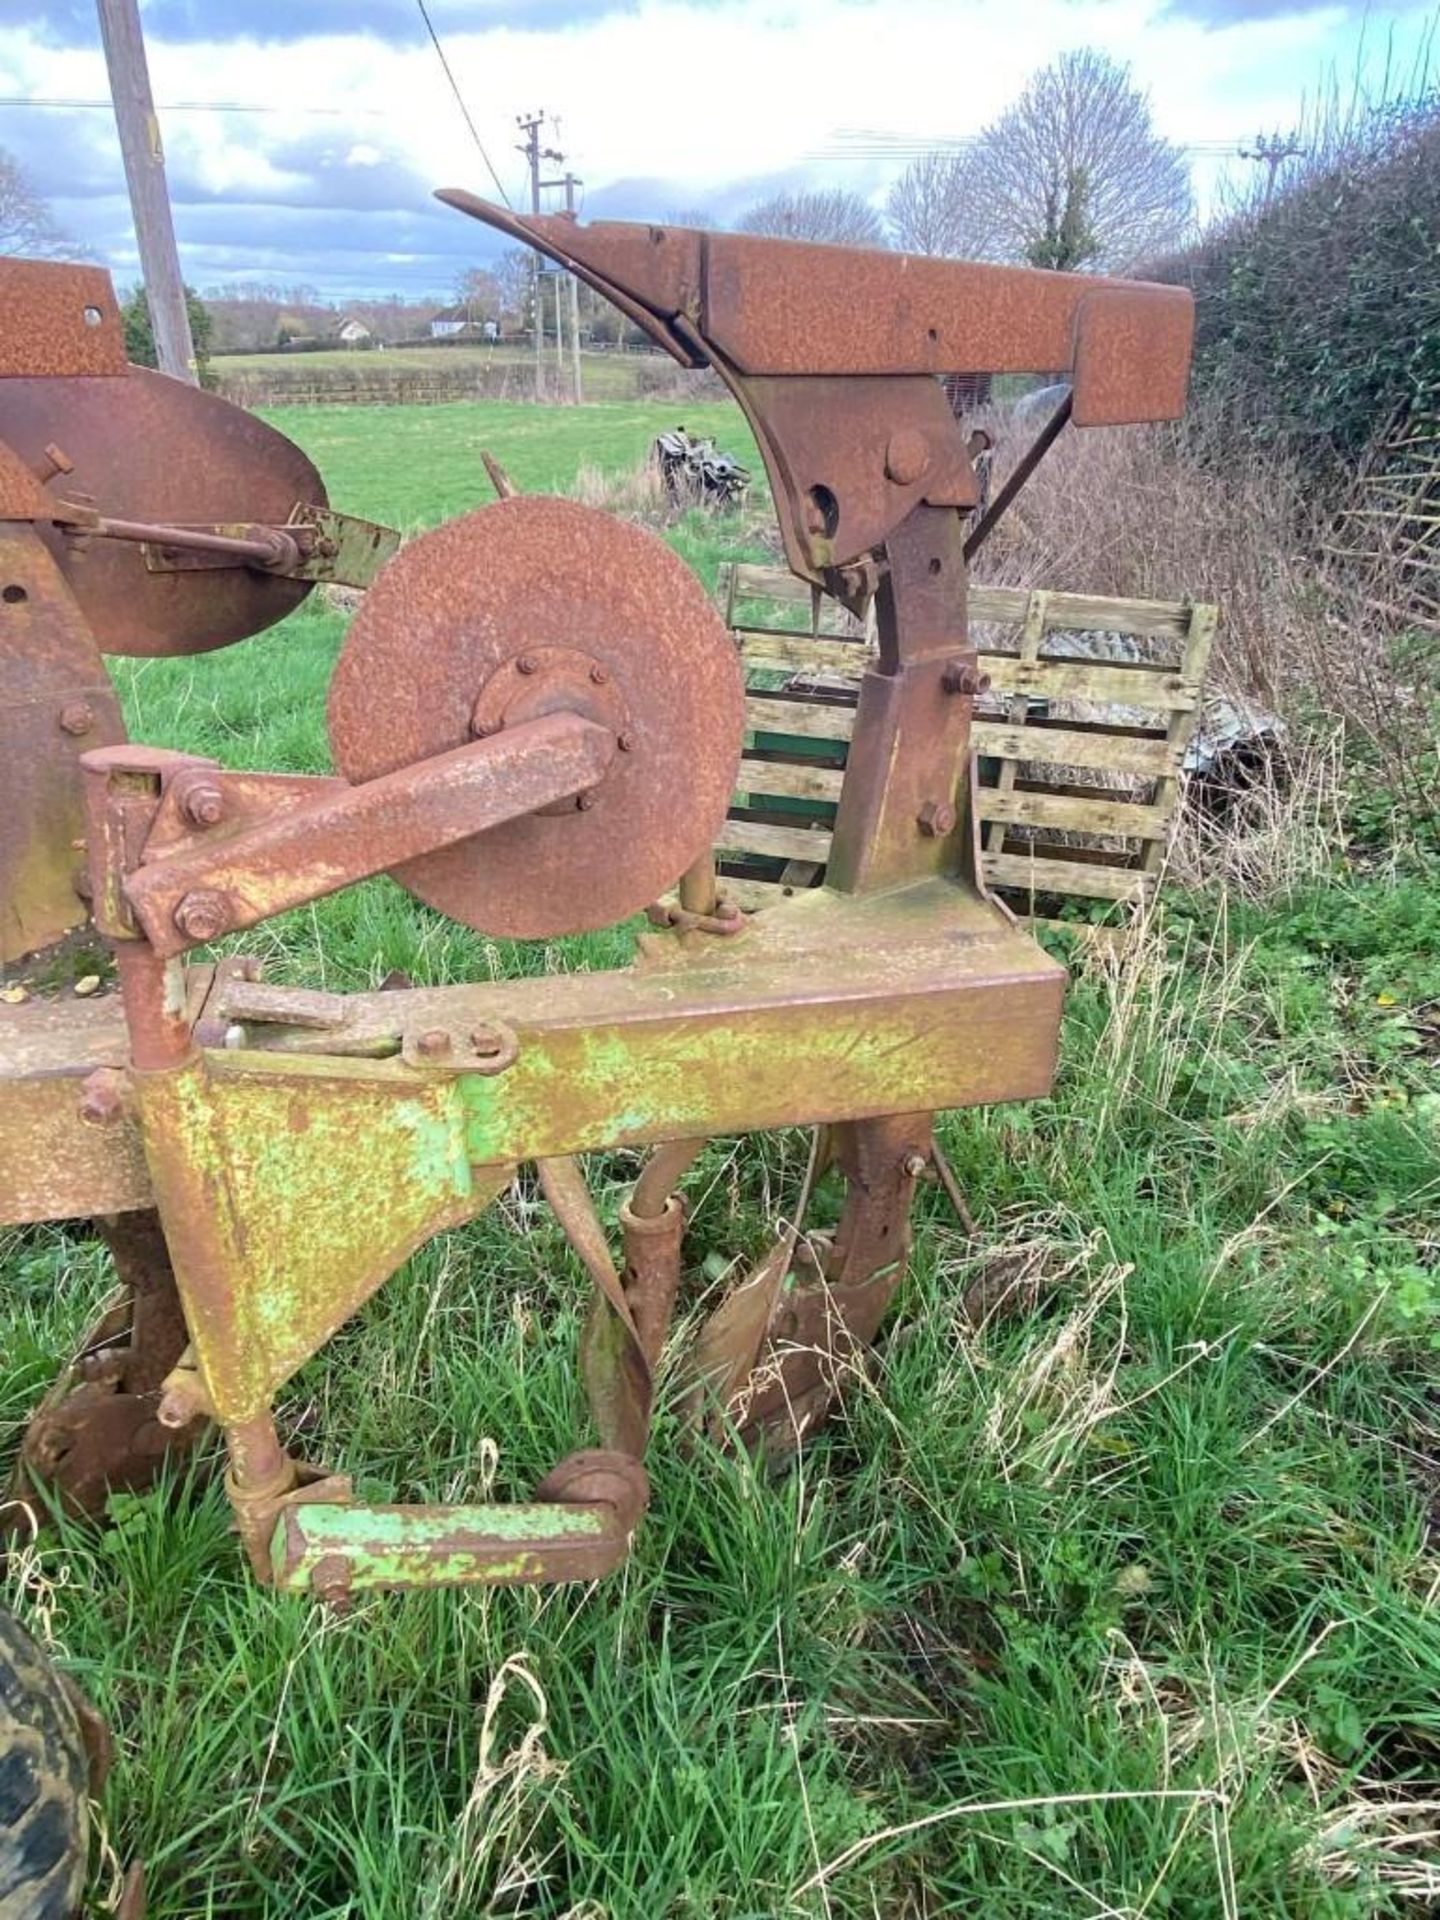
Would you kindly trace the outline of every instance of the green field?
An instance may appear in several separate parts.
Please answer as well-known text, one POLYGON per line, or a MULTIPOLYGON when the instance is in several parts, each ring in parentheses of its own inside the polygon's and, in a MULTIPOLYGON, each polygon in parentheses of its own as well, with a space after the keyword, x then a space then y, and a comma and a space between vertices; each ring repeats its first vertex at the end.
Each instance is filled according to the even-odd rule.
MULTIPOLYGON (((258 380, 275 384, 327 380, 341 372, 358 380, 390 378, 400 374, 432 374, 443 379, 466 375, 485 383, 488 392, 513 388, 522 399, 533 395, 534 354, 529 348, 500 344, 493 346, 387 348, 383 352, 339 349, 300 353, 227 354, 214 358, 209 368, 222 393, 258 380)), ((583 393, 587 401, 607 403, 633 400, 643 380, 667 377, 676 370, 662 353, 608 351, 585 351, 581 357, 583 393)), ((569 397, 572 377, 570 360, 558 364, 551 342, 544 359, 547 388, 569 397)))
MULTIPOLYGON (((341 1619, 257 1588, 244 1573, 212 1461, 181 1489, 115 1502, 106 1526, 63 1525, 9 1570, 8 1599, 61 1652, 116 1729, 120 1760, 105 1794, 94 1910, 113 1897, 116 1856, 149 1862, 151 1920, 519 1915, 589 1920, 932 1920, 941 1914, 999 1920, 1342 1920, 1419 1914, 1440 1885, 1440 1632, 1436 1009, 1440 996, 1440 900, 1418 855, 1384 851, 1375 828, 1353 859, 1269 906, 1183 895, 1122 968, 1078 968, 1053 1099, 946 1119, 942 1131, 979 1223, 972 1243, 933 1193, 922 1202, 916 1259, 872 1376, 780 1480, 703 1447, 682 1459, 669 1413, 652 1449, 653 1502, 626 1570, 598 1589, 380 1597, 341 1619)), ((288 1390, 281 1429, 376 1499, 516 1498, 572 1444, 583 1423, 574 1365, 584 1280, 528 1187, 417 1256, 288 1390)), ((623 472, 676 409, 473 407, 276 414, 323 466, 336 503, 414 528, 485 501, 484 445, 527 487, 567 485, 581 464, 623 472)), ((248 766, 323 768, 322 699, 344 620, 315 603, 266 636, 194 662, 124 663, 119 676, 136 733, 248 766)), ((623 959, 627 930, 542 950, 506 948, 443 922, 379 880, 251 937, 275 977, 354 987, 399 966, 424 981, 623 959)), ((0 1439, 7 1449, 107 1285, 95 1247, 78 1228, 0 1234, 0 1439)), ((681 1352, 734 1258, 755 1256, 797 1195, 806 1143, 790 1135, 712 1146, 694 1171, 681 1352)), ((759 533, 692 519, 672 536, 704 573, 759 533)), ((588 1168, 611 1218, 636 1162, 614 1154, 588 1168)), ((736 412, 682 415, 745 454, 736 412)))

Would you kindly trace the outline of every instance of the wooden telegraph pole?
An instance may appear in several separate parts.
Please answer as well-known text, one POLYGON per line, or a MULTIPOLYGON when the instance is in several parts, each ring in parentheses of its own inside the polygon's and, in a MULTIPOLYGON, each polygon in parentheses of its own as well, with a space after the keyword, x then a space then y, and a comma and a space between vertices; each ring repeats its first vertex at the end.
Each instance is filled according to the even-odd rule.
MULTIPOLYGON (((583 392, 580 335, 578 280, 572 273, 569 277, 570 299, 572 359, 574 401, 578 405, 583 403, 583 392)), ((574 188, 584 183, 567 170, 564 179, 567 213, 573 216, 575 211, 574 200, 574 188)))
POLYGON ((198 385, 198 374, 165 177, 163 148, 150 85, 137 0, 97 0, 99 20, 137 241, 141 269, 160 371, 198 385))
MULTIPOLYGON (((542 113, 529 116, 517 116, 517 124, 526 137, 518 149, 526 158, 530 179, 532 213, 538 215, 541 209, 540 186, 540 150, 539 133, 545 117, 542 113)), ((540 255, 532 250, 532 308, 534 339, 535 398, 538 402, 544 398, 543 319, 543 285, 540 255)))

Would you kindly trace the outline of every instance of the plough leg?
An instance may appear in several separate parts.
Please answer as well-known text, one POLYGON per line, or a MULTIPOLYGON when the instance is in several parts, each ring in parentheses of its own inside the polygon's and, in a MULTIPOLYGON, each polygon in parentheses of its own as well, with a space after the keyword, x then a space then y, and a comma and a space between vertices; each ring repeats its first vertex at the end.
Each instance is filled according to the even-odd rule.
POLYGON ((163 1381, 184 1352, 188 1337, 166 1242, 157 1212, 148 1210, 97 1219, 94 1224, 112 1255, 120 1288, 83 1341, 77 1355, 28 1424, 5 1506, 0 1507, 0 1530, 13 1530, 27 1512, 35 1512, 37 1491, 73 1515, 98 1515, 111 1491, 140 1491, 151 1484, 166 1462, 184 1458, 205 1431, 206 1421, 198 1416, 177 1427, 163 1426, 157 1418, 163 1381))

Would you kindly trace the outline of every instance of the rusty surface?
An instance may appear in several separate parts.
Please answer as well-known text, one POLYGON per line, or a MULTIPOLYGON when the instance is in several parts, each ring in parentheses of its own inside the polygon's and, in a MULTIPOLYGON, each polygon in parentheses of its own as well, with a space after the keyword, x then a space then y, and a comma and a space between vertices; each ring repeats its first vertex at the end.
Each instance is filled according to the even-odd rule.
POLYGON ((910 1242, 910 1215, 916 1171, 929 1158, 931 1114, 898 1114, 833 1129, 833 1156, 846 1182, 846 1201, 834 1236, 813 1235, 800 1245, 788 1286, 779 1292, 752 1370, 732 1393, 724 1409, 742 1445, 761 1444, 772 1462, 795 1450, 820 1421, 873 1342, 905 1272, 910 1242))
POLYGON ((103 269, 76 264, 0 259, 0 379, 70 376, 123 376, 126 371, 123 328, 109 275, 103 269))
MULTIPOLYGON (((223 825, 195 830, 187 847, 178 847, 129 875, 124 888, 129 907, 154 954, 172 955, 322 897, 356 881, 403 864, 408 877, 419 854, 429 857, 554 802, 573 798, 603 787, 605 775, 618 754, 614 735, 579 715, 559 710, 347 788, 322 779, 315 797, 232 834, 223 825)), ((217 773, 213 789, 223 802, 226 776, 217 773)))
POLYGON ((95 644, 43 544, 30 526, 0 521, 0 966, 45 946, 84 921, 84 807, 79 760, 86 749, 125 738, 118 702, 95 644))
POLYGON ((531 1502, 508 1506, 437 1507, 294 1503, 283 1508, 271 1547, 274 1584, 288 1591, 308 1591, 343 1606, 358 1592, 477 1583, 507 1585, 594 1580, 610 1573, 626 1556, 631 1535, 648 1502, 648 1482, 640 1464, 620 1453, 593 1449, 566 1457, 542 1482, 531 1502))
MULTIPOLYGON (((691 570, 653 534, 563 499, 522 496, 491 505, 408 543, 370 591, 351 629, 331 684, 328 721, 336 766, 351 781, 367 781, 456 748, 470 738, 477 702, 490 682, 541 649, 567 649, 587 655, 607 680, 594 688, 602 725, 613 694, 633 718, 629 737, 587 808, 512 821, 473 843, 412 863, 394 875, 429 905, 487 933, 535 938, 602 927, 644 907, 673 883, 717 831, 730 797, 741 745, 743 698, 738 662, 723 625, 691 570)), ((584 696, 558 681, 554 698, 569 707, 584 696)))
POLYGON ((1193 300, 1185 289, 750 236, 614 223, 585 226, 558 216, 518 217, 463 191, 445 190, 445 202, 526 242, 581 275, 686 364, 712 364, 744 407, 766 463, 791 569, 845 597, 836 573, 878 551, 917 503, 970 508, 980 500, 971 447, 944 398, 937 376, 985 372, 1068 374, 1075 388, 1075 419, 1085 425, 1174 418, 1183 410, 1193 327, 1193 300))
POLYGON ((205 1429, 197 1418, 175 1429, 159 1423, 162 1382, 179 1360, 188 1338, 159 1216, 150 1209, 96 1220, 95 1226, 111 1251, 121 1292, 83 1341, 74 1359, 27 1425, 8 1498, 42 1511, 52 1503, 71 1515, 99 1515, 113 1491, 140 1491, 194 1447, 205 1429))
POLYGON ((1171 418, 1183 410, 1193 300, 1186 290, 1156 284, 822 245, 776 238, 615 222, 580 225, 564 216, 516 216, 463 190, 445 189, 438 198, 558 260, 633 316, 645 315, 651 335, 682 359, 717 358, 744 375, 1052 373, 1074 367, 1084 338, 1087 379, 1100 380, 1096 398, 1107 421, 1171 418), (691 318, 709 350, 675 333, 679 316, 691 318), (1125 296, 1120 304, 1093 297, 1113 290, 1125 296))
POLYGON ((712 941, 629 970, 354 996, 340 1056, 338 1036, 276 1026, 250 1036, 260 1050, 208 1055, 207 1106, 227 1129, 265 1131, 292 1102, 335 1125, 347 1098, 373 1117, 435 1083, 456 1090, 459 1106, 437 1108, 462 1128, 463 1154, 477 1167, 688 1137, 883 1114, 915 1105, 949 1107, 1042 1094, 1052 1076, 1064 972, 997 908, 944 879, 881 894, 847 897, 816 888, 777 914, 758 915, 742 941, 712 941), (500 1019, 514 1029, 520 1046, 513 1066, 494 1077, 420 1075, 395 1059, 402 1031, 431 1024, 460 1025, 500 1019))
MULTIPOLYGON (((326 505, 325 490, 313 465, 299 449, 255 416, 175 379, 133 367, 122 379, 13 379, 0 383, 0 436, 36 473, 46 470, 46 445, 62 446, 71 466, 47 488, 52 498, 121 520, 166 523, 286 523, 297 504, 326 505)), ((155 573, 148 570, 143 547, 49 528, 43 535, 102 651, 138 655, 185 654, 218 647, 267 628, 302 601, 311 585, 238 564, 220 571, 155 573)))
MULTIPOLYGON (((966 627, 964 525, 982 504, 975 459, 934 375, 959 371, 1068 371, 1077 425, 1172 417, 1184 400, 1191 304, 1178 290, 662 228, 525 221, 454 194, 452 201, 575 268, 687 365, 713 364, 743 404, 765 458, 791 568, 857 610, 878 597, 878 654, 861 693, 827 883, 743 924, 715 904, 710 844, 733 789, 744 716, 730 639, 689 570, 652 536, 563 500, 512 498, 416 539, 380 574, 354 624, 332 684, 328 721, 340 781, 229 774, 201 758, 103 745, 87 759, 89 896, 116 954, 127 1046, 117 1048, 114 1009, 68 1034, 0 1026, 0 1215, 109 1183, 159 1207, 185 1320, 158 1306, 150 1346, 174 1365, 127 1363, 164 1439, 215 1413, 229 1451, 228 1495, 257 1573, 340 1604, 367 1587, 591 1577, 619 1563, 643 1506, 652 1383, 677 1295, 685 1214, 676 1186, 705 1137, 816 1122, 806 1195, 833 1158, 847 1194, 835 1233, 801 1235, 803 1211, 713 1314, 695 1346, 712 1426, 783 1454, 817 1421, 872 1342, 905 1272, 913 1183, 933 1166, 933 1110, 1045 1093, 1053 1075, 1064 973, 982 892, 975 857, 969 705, 981 682, 966 627), (477 1213, 530 1160, 597 1289, 582 1364, 605 1454, 571 1455, 520 1508, 385 1509, 354 1505, 347 1482, 288 1456, 275 1425, 274 1395, 426 1238, 477 1213), (182 950, 386 868, 429 904, 482 931, 538 937, 608 925, 683 886, 634 970, 339 997, 264 987, 231 964, 199 988, 174 958, 182 950), (619 1271, 574 1154, 657 1144, 621 1220, 619 1271), (64 1156, 85 1141, 79 1178, 5 1172, 3 1150, 64 1156)), ((247 416, 152 376, 0 382, 0 497, 23 514, 18 551, 55 557, 43 598, 69 611, 54 643, 78 679, 57 713, 67 780, 90 741, 95 645, 143 653, 195 651, 267 625, 305 590, 264 568, 377 567, 375 532, 329 516, 309 462, 247 416)), ((101 1436, 111 1466, 147 1445, 140 1425, 101 1436)), ((17 621, 19 666, 0 679, 0 702, 42 651, 17 621)), ((99 1435, 103 1418, 72 1392, 63 1401, 99 1435)))
POLYGON ((118 703, 92 637, 37 532, 25 524, 0 523, 0 966, 53 942, 85 920, 83 836, 85 829, 78 756, 87 749, 124 738, 118 703))
POLYGON ((537 1168, 541 1189, 596 1289, 581 1345, 581 1366, 591 1412, 602 1446, 638 1459, 645 1451, 652 1406, 652 1370, 634 1320, 631 1304, 611 1256, 606 1237, 577 1161, 569 1156, 538 1161, 537 1168))
POLYGON ((117 1212, 152 1204, 149 1176, 135 1123, 127 1114, 113 1127, 94 1127, 81 1120, 80 1108, 85 1078, 98 1067, 124 1068, 128 1049, 126 1029, 118 998, 31 1000, 19 1005, 0 1004, 0 1223, 15 1224, 117 1212))

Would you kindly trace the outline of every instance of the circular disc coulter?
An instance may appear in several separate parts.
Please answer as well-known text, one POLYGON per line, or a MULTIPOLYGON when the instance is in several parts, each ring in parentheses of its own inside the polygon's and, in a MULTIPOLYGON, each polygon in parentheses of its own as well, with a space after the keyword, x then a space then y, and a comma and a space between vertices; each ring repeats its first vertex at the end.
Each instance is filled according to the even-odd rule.
POLYGON ((492 936, 543 938, 606 927, 654 902, 713 840, 732 794, 744 722, 739 662, 724 626, 689 567, 654 535, 563 498, 522 495, 484 508, 408 543, 377 579, 356 616, 330 684, 328 722, 335 767, 351 782, 367 781, 557 710, 577 712, 616 732, 619 749, 594 790, 397 868, 393 875, 426 904, 492 936))

